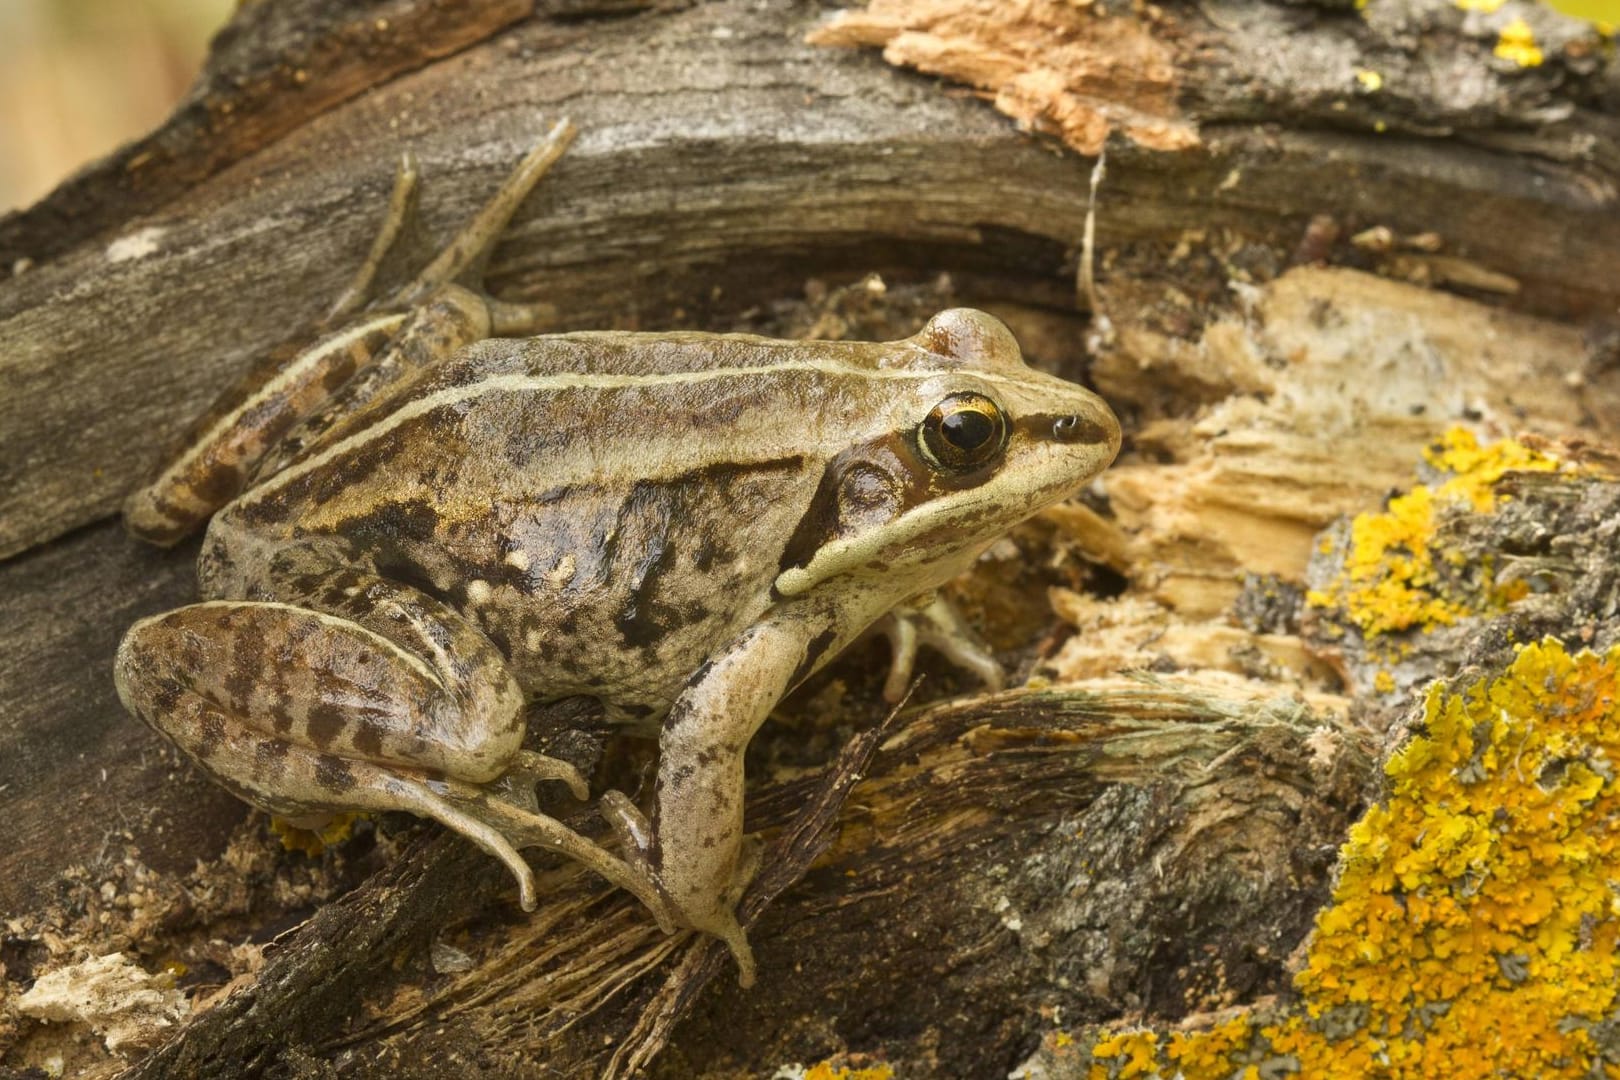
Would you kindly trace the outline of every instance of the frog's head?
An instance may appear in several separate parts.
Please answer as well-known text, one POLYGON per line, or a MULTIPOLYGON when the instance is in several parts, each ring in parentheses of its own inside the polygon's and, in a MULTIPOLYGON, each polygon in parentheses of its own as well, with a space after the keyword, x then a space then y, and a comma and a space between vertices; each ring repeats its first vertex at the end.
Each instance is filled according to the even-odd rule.
POLYGON ((1113 460, 1121 443, 1116 416, 1100 398, 1080 386, 1028 368, 1008 327, 986 313, 955 308, 938 314, 913 338, 882 348, 877 365, 885 403, 872 433, 829 461, 813 501, 784 553, 775 589, 782 596, 801 595, 834 576, 879 577, 918 592, 951 576, 1012 525, 1072 495, 1113 460))

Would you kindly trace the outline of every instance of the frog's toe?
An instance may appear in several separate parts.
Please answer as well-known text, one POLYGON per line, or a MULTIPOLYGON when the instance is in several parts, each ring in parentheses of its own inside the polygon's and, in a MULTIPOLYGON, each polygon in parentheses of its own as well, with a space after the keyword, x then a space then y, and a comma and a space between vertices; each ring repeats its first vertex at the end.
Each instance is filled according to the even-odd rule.
POLYGON ((734 938, 726 938, 726 943, 738 967, 738 981, 740 986, 745 989, 753 986, 756 980, 757 971, 751 948, 743 932, 739 928, 734 938))
POLYGON ((745 931, 730 910, 717 914, 698 929, 721 940, 729 950, 738 968, 738 983, 743 988, 752 987, 756 981, 757 969, 753 953, 745 931))
POLYGON ((645 866, 652 835, 650 823, 640 809, 623 793, 615 789, 609 789, 603 793, 598 804, 599 810, 612 829, 627 859, 645 866))
POLYGON ((598 802, 598 810, 613 831, 623 858, 631 871, 646 879, 648 890, 659 898, 658 906, 648 905, 664 933, 672 933, 677 925, 684 924, 672 914, 673 907, 666 890, 648 856, 652 841, 652 829, 646 817, 628 796, 614 788, 603 793, 598 802))
POLYGON ((972 674, 990 691, 1000 690, 1004 684, 1004 671, 989 649, 967 624, 953 605, 941 595, 936 594, 925 600, 902 606, 887 614, 878 625, 878 630, 889 639, 892 651, 891 666, 883 688, 884 699, 894 704, 903 698, 911 681, 918 649, 925 645, 940 653, 956 666, 972 674))
POLYGON ((564 760, 529 751, 519 751, 506 775, 532 789, 534 785, 546 781, 559 781, 565 784, 577 800, 584 801, 590 797, 590 786, 588 780, 576 767, 564 760))
MULTIPOLYGON (((632 894, 646 907, 666 934, 673 929, 669 903, 657 880, 638 853, 630 858, 621 858, 551 817, 520 807, 503 794, 447 780, 438 793, 439 801, 456 813, 479 823, 510 849, 538 847, 564 855, 632 894)), ((499 855, 494 847, 460 826, 453 826, 499 855)), ((419 810, 428 816, 443 817, 426 810, 419 810)))

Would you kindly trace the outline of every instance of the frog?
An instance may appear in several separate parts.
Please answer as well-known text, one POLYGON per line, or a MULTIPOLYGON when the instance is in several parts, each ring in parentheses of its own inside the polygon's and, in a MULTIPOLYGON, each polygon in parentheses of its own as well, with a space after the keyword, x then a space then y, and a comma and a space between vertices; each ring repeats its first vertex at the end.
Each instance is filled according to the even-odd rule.
POLYGON ((247 803, 295 824, 351 812, 407 811, 458 832, 509 868, 526 911, 538 903, 528 848, 561 853, 635 896, 664 931, 697 930, 726 944, 746 987, 757 969, 735 907, 758 862, 744 829, 745 748, 782 698, 865 634, 887 634, 893 646, 886 696, 903 694, 919 647, 931 647, 996 689, 1002 669, 939 590, 1017 523, 1083 490, 1118 454, 1121 428, 1109 406, 1088 389, 1027 366, 1012 332, 992 315, 963 307, 940 312, 910 338, 882 343, 786 340, 695 332, 547 332, 554 309, 494 299, 483 286, 488 258, 513 212, 575 137, 567 120, 553 126, 464 227, 414 275, 398 268, 415 226, 419 169, 404 158, 375 243, 309 343, 276 354, 217 404, 124 508, 131 534, 167 546, 202 528, 198 602, 138 620, 117 647, 113 676, 123 705, 247 803), (589 780, 567 762, 524 748, 530 707, 574 696, 594 699, 609 722, 658 739, 650 807, 610 788, 595 804, 607 827, 600 842, 538 810, 541 784, 559 783, 588 800, 589 780))

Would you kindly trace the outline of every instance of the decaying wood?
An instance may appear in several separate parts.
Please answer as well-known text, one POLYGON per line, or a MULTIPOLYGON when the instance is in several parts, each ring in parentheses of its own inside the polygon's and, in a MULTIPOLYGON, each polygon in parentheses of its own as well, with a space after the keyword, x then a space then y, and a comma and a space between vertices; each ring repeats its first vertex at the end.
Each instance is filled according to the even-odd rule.
MULTIPOLYGON (((662 1070, 675 1077, 697 1068, 750 1071, 764 1063, 841 1050, 836 1029, 814 1032, 799 1026, 830 1000, 853 999, 826 1019, 868 1029, 854 1044, 932 1022, 960 1068, 975 1076, 1015 1059, 1026 1036, 1016 1028, 982 1029, 1008 1006, 1037 1011, 1055 986, 1072 981, 1080 1014, 1131 1003, 1182 1011, 1278 988, 1285 958, 1323 895, 1337 838, 1357 811, 1372 760, 1364 741, 1334 716, 1237 680, 1194 688, 1117 678, 1049 694, 1021 693, 915 711, 883 745, 811 881, 766 910, 754 933, 764 966, 779 975, 767 995, 737 988, 723 951, 662 936, 633 903, 573 869, 560 871, 537 918, 519 919, 508 906, 458 912, 457 876, 469 869, 447 837, 326 910, 241 993, 132 1072, 141 1077, 264 1067, 281 1048, 241 1041, 261 1014, 362 1008, 349 1030, 313 1037, 306 1020, 275 1021, 277 1030, 343 1075, 429 1076, 462 1062, 499 1076, 517 1060, 536 1073, 621 1076, 653 1031, 664 1037, 657 1010, 718 973, 662 1070), (467 970, 435 977, 418 954, 400 974, 385 962, 405 946, 395 927, 412 921, 401 905, 436 905, 421 924, 471 957, 467 970), (353 973, 307 951, 372 958, 353 973), (346 935, 364 933, 366 947, 353 951, 346 935), (435 867, 426 880, 411 864, 435 867), (982 994, 1008 995, 993 1007, 982 994)), ((763 829, 791 826, 822 781, 813 776, 760 792, 750 818, 763 829)))
MULTIPOLYGON (((977 88, 1022 124, 1054 133, 1082 154, 1097 155, 1111 134, 1150 152, 1161 170, 1209 156, 1225 157, 1230 168, 1210 191, 1191 176, 1184 196, 1201 208, 1199 225, 1233 226, 1252 234, 1264 213, 1293 216, 1310 204, 1349 225, 1305 258, 1345 260, 1347 240, 1374 225, 1392 239, 1373 254, 1433 280, 1491 293, 1523 293, 1533 306, 1565 313, 1611 313, 1613 292, 1583 274, 1612 272, 1612 255, 1596 247, 1585 249, 1520 200, 1545 182, 1561 189, 1554 201, 1600 213, 1616 199, 1620 122, 1613 109, 1614 72, 1596 27, 1525 0, 1497 5, 1487 12, 1440 0, 1413 0, 1375 5, 1326 1, 1283 8, 1241 3, 1182 5, 1097 5, 1048 0, 1012 5, 989 0, 873 0, 864 9, 842 14, 813 31, 810 40, 835 45, 880 45, 891 62, 959 80, 977 88), (1503 31, 1516 23, 1533 36, 1537 52, 1503 55, 1503 31), (1474 199, 1450 206, 1426 197, 1444 187, 1473 189, 1474 199), (1392 253, 1393 239, 1423 238, 1392 253), (1274 125, 1255 143, 1255 123, 1274 125)), ((1128 179, 1113 192, 1135 208, 1139 193, 1128 179)), ((1172 171, 1159 174, 1172 185, 1183 178, 1172 171)))
MULTIPOLYGON (((1387 714, 1348 699, 1320 641, 1301 631, 1300 596, 1319 530, 1410 482, 1422 447, 1448 426, 1613 439, 1620 380, 1604 318, 1620 306, 1615 66, 1579 25, 1517 0, 1484 14, 1435 0, 1383 0, 1366 8, 1234 0, 1142 7, 885 0, 834 18, 791 4, 300 2, 244 6, 198 91, 170 124, 0 226, 0 553, 1 810, 11 829, 0 856, 0 1073, 57 1054, 101 1076, 123 1067, 83 1025, 47 1027, 14 1011, 14 996, 39 974, 106 951, 186 965, 179 986, 206 1009, 131 1071, 133 1075, 596 1075, 649 1060, 653 1075, 760 1075, 788 1062, 875 1053, 906 1075, 1005 1075, 1047 1030, 1126 1014, 1168 1020, 1283 991, 1347 826, 1366 799, 1387 714), (494 266, 498 294, 555 303, 567 328, 684 326, 871 338, 907 332, 934 307, 973 302, 1005 316, 1037 363, 1096 383, 1127 422, 1127 454, 1084 500, 1054 510, 993 551, 964 593, 1008 661, 1052 686, 920 707, 899 718, 849 799, 829 851, 760 915, 761 984, 748 994, 686 937, 664 938, 632 903, 565 865, 547 873, 550 900, 532 918, 517 912, 500 869, 456 839, 387 820, 315 861, 290 853, 118 707, 107 672, 113 645, 131 619, 189 598, 195 545, 159 555, 129 543, 107 516, 166 441, 256 354, 323 309, 367 246, 400 149, 422 158, 429 226, 445 231, 563 111, 584 135, 520 215, 494 266), (1097 209, 1097 310, 1077 313, 1071 287, 1092 167, 934 81, 962 79, 1024 123, 1109 155, 1097 209), (1527 69, 1491 54, 1502 25, 1521 16, 1534 28, 1545 60, 1527 69), (875 269, 890 283, 797 300, 812 275, 846 282, 875 269)), ((752 826, 791 830, 850 730, 876 726, 880 652, 846 660, 793 701, 755 747, 752 826)), ((804 845, 778 868, 773 889, 804 868, 804 845)))
POLYGON ((1117 311, 1115 344, 1099 356, 1092 371, 1109 401, 1140 406, 1144 421, 1137 437, 1145 458, 1115 468, 1107 481, 1118 528, 1127 536, 1129 565, 1153 569, 1135 576, 1158 600, 1192 617, 1216 617, 1235 601, 1246 573, 1299 579, 1317 534, 1339 516, 1374 506, 1388 491, 1409 485, 1423 447, 1450 423, 1470 420, 1506 436, 1523 429, 1556 436, 1620 437, 1620 378, 1583 379, 1588 349, 1578 326, 1496 310, 1489 305, 1346 269, 1297 268, 1243 293, 1240 304, 1207 320, 1199 305, 1136 282, 1105 289, 1107 310, 1117 311), (1208 404, 1194 415, 1165 415, 1164 381, 1191 387, 1208 404), (1195 320, 1204 323, 1193 334, 1164 329, 1195 320))

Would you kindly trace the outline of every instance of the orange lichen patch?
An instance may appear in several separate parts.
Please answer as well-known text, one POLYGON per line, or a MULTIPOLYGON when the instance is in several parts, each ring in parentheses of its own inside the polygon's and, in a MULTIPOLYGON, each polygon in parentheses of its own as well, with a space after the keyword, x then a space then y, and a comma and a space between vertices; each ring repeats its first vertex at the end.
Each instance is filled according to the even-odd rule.
POLYGON ((1452 624, 1469 615, 1498 610, 1522 596, 1522 582, 1497 588, 1489 562, 1469 567, 1466 554, 1445 548, 1438 538, 1438 526, 1445 515, 1457 512, 1492 513, 1504 497, 1494 491, 1504 474, 1515 471, 1554 471, 1561 466, 1557 459, 1509 439, 1482 448, 1470 432, 1454 427, 1424 453, 1429 465, 1450 477, 1436 486, 1420 485, 1391 499, 1383 512, 1360 514, 1352 520, 1342 568, 1327 588, 1309 591, 1306 600, 1312 607, 1337 609, 1367 637, 1452 624))
POLYGON ((882 47, 888 62, 961 81, 980 89, 1001 110, 1030 128, 1053 132, 1081 154, 1096 155, 1114 129, 1151 149, 1176 150, 1198 146, 1197 129, 1177 109, 1175 54, 1137 9, 1122 7, 1117 14, 1104 14, 1092 6, 1052 0, 1008 4, 993 0, 873 0, 865 11, 845 11, 806 37, 811 44, 882 47))
POLYGON ((851 1068, 843 1066, 834 1066, 826 1061, 810 1067, 802 1075, 802 1080, 893 1080, 895 1074, 890 1066, 883 1064, 866 1068, 851 1068))
POLYGON ((326 848, 339 844, 348 839, 352 832, 354 822, 362 815, 346 812, 335 814, 319 828, 304 828, 277 817, 271 817, 270 829, 278 838, 284 850, 297 851, 311 857, 318 857, 326 848))
POLYGON ((1204 1031, 1105 1033, 1091 1042, 1092 1077, 1282 1075, 1317 1077, 1615 1077, 1620 1041, 1620 779, 1620 650, 1572 655, 1556 640, 1524 647, 1506 670, 1457 692, 1437 685, 1426 699, 1424 729, 1387 762, 1390 796, 1355 826, 1341 854, 1341 874, 1331 905, 1320 914, 1305 966, 1294 979, 1300 1000, 1282 1012, 1244 1014, 1204 1031))

